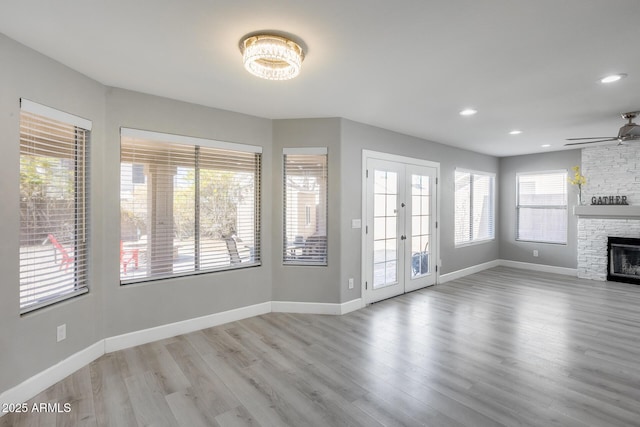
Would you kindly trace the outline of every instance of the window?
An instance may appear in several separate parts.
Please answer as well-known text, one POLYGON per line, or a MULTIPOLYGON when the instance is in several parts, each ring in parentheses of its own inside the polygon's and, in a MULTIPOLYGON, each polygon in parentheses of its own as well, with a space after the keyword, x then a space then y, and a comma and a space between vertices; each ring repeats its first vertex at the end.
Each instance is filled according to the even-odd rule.
POLYGON ((284 228, 283 259, 285 264, 308 265, 327 265, 327 148, 286 148, 284 152, 284 228))
POLYGON ((25 313, 62 300, 88 292, 88 218, 89 136, 92 125, 90 121, 27 100, 22 98, 20 117, 20 288, 20 313, 25 313))
POLYGON ((567 223, 568 219, 567 200, 567 171, 553 171, 551 172, 525 173, 517 175, 517 240, 548 243, 567 244, 567 223))
POLYGON ((469 171, 458 169, 455 172, 455 246, 490 240, 495 238, 495 214, 495 174, 469 171))
POLYGON ((121 173, 120 204, 121 210, 120 277, 122 284, 228 269, 260 265, 260 195, 261 147, 122 128, 121 133, 121 173))

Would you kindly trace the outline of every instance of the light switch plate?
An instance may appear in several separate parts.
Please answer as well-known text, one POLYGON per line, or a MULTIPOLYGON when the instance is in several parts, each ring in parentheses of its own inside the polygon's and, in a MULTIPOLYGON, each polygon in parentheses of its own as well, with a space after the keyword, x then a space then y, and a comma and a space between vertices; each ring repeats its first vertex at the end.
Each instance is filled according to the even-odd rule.
POLYGON ((351 221, 351 225, 352 229, 360 229, 361 227, 361 219, 352 219, 351 221))

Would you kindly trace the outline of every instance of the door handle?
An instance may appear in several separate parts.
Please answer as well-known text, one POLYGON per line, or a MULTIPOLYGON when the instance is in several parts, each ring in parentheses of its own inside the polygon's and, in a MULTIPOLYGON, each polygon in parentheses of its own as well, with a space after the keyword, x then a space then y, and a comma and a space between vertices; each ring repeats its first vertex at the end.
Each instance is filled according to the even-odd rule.
POLYGON ((400 239, 402 240, 406 240, 406 236, 405 235, 401 235, 400 239))
POLYGON ((403 201, 401 204, 401 208, 402 206, 404 208, 406 205, 403 201))

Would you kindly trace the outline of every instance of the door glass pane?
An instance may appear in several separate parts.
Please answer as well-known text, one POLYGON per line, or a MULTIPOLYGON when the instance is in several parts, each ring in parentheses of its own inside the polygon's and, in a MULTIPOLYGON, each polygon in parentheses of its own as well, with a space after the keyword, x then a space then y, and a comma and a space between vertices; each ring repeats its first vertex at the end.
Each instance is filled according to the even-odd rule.
POLYGON ((396 241, 397 235, 397 211, 398 189, 398 177, 397 172, 374 170, 374 204, 373 208, 374 224, 373 236, 374 242, 373 288, 376 289, 395 284, 398 277, 397 266, 398 250, 396 241))
POLYGON ((414 279, 425 275, 429 273, 429 264, 428 241, 430 231, 429 214, 430 210, 429 183, 429 176, 419 175, 412 175, 411 179, 412 185, 412 193, 411 244, 411 278, 414 279))

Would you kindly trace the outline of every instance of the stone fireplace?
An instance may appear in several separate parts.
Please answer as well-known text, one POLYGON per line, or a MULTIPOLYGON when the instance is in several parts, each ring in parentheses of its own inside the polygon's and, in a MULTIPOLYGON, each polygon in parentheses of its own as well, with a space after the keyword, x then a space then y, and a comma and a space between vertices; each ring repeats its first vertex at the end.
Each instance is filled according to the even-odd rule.
POLYGON ((609 237, 608 242, 608 253, 607 276, 607 280, 631 283, 640 285, 640 239, 636 238, 629 238, 609 237))
POLYGON ((582 173, 587 177, 587 183, 583 189, 584 200, 589 204, 592 197, 626 195, 629 206, 575 206, 574 213, 578 216, 577 253, 578 278, 607 281, 608 255, 608 240, 609 236, 624 238, 640 238, 640 142, 631 142, 626 145, 617 145, 590 147, 582 149, 582 173))

